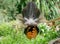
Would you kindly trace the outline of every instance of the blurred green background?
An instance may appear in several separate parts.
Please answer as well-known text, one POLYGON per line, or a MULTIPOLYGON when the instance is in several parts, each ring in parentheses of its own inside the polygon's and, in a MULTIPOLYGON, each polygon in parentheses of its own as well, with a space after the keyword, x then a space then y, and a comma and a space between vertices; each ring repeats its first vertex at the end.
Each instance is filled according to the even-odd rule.
MULTIPOLYGON (((48 44, 49 41, 58 37, 60 37, 59 34, 60 36, 60 31, 53 30, 56 29, 52 26, 53 27, 46 26, 48 25, 44 23, 43 25, 43 23, 39 23, 38 26, 39 30, 42 30, 42 33, 39 33, 35 39, 33 39, 29 40, 25 35, 24 32, 24 28, 20 26, 24 25, 20 22, 18 21, 20 20, 15 20, 21 18, 20 16, 19 18, 16 16, 23 15, 21 13, 23 9, 26 5, 28 2, 33 1, 34 1, 38 8, 47 20, 50 20, 55 19, 60 17, 60 0, 0 0, 0 44, 48 44)), ((57 21, 56 24, 59 24, 60 24, 60 23, 59 23, 60 21, 58 23, 57 21)))

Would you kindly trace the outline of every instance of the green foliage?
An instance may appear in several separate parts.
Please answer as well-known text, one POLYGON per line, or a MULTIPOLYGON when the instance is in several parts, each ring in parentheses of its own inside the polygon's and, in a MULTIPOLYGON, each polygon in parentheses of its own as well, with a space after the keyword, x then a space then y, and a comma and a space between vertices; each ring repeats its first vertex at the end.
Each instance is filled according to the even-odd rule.
POLYGON ((55 0, 40 0, 40 8, 42 12, 43 14, 44 12, 44 17, 45 15, 46 19, 51 20, 49 19, 53 19, 59 16, 58 11, 58 9, 56 5, 54 4, 57 4, 58 0, 54 1, 55 0))
POLYGON ((1 9, 0 14, 1 14, 0 17, 2 15, 3 16, 1 20, 4 18, 6 20, 4 21, 8 20, 6 21, 15 20, 17 15, 19 14, 17 13, 21 13, 22 9, 25 7, 28 2, 33 1, 34 1, 39 9, 40 9, 41 13, 43 13, 46 18, 46 19, 51 20, 49 19, 53 19, 59 16, 60 14, 58 13, 58 9, 60 9, 56 7, 59 6, 59 2, 60 2, 59 0, 8 0, 10 1, 6 0, 0 0, 0 11, 1 9), (6 17, 4 17, 4 16, 5 16, 6 17))
POLYGON ((38 26, 41 31, 42 31, 41 35, 42 35, 48 39, 48 41, 52 39, 57 37, 58 36, 57 33, 58 35, 57 31, 54 31, 56 30, 52 27, 47 26, 47 24, 39 24, 38 26))
MULTIPOLYGON (((10 21, 11 20, 15 20, 17 15, 20 13, 21 13, 22 9, 25 7, 28 2, 33 1, 31 0, 0 0, 0 44, 48 44, 49 41, 57 37, 59 37, 60 33, 60 31, 57 32, 56 30, 55 32, 53 28, 48 26, 45 24, 38 24, 38 27, 40 31, 36 38, 34 39, 29 40, 25 35, 23 30, 25 29, 18 29, 18 31, 10 25, 12 24, 10 23, 2 23, 1 25, 1 22, 10 21)), ((59 16, 60 14, 58 12, 59 7, 58 9, 57 6, 58 5, 60 7, 60 3, 57 2, 60 2, 60 0, 32 0, 34 1, 41 12, 42 13, 43 13, 46 18, 47 19, 49 19, 47 20, 53 19, 59 16)))
POLYGON ((11 35, 14 31, 13 27, 12 29, 11 26, 10 27, 8 23, 6 24, 7 23, 3 23, 1 24, 0 25, 0 36, 4 36, 11 35))
MULTIPOLYGON (((10 26, 12 25, 9 25, 9 23, 4 23, 0 25, 0 44, 48 44, 49 41, 57 37, 58 33, 51 28, 52 27, 47 27, 47 25, 45 24, 39 24, 38 26, 39 30, 42 30, 42 33, 39 33, 35 39, 33 39, 29 40, 25 35, 23 29, 19 29, 18 31, 15 29, 10 26)), ((12 23, 10 23, 10 24, 11 24, 12 23)))

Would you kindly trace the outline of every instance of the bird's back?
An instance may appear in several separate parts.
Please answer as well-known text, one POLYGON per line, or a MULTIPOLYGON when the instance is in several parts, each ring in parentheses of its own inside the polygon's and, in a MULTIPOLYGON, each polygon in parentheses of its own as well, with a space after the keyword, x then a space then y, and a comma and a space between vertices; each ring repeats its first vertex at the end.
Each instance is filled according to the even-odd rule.
POLYGON ((31 21, 36 22, 34 20, 38 18, 39 18, 40 12, 35 3, 33 2, 29 2, 23 10, 22 13, 23 17, 25 20, 29 20, 28 23, 31 19, 31 21))

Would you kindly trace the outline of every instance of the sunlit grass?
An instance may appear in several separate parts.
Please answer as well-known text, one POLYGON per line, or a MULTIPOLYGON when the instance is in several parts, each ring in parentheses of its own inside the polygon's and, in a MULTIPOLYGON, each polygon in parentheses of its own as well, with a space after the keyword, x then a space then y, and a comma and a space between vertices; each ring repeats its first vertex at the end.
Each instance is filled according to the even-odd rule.
MULTIPOLYGON (((57 32, 53 31, 53 29, 51 29, 51 30, 47 31, 48 28, 46 28, 46 24, 45 25, 39 24, 39 26, 38 26, 40 28, 40 30, 42 30, 42 33, 39 33, 36 38, 34 38, 30 40, 26 37, 26 35, 24 34, 24 29, 18 29, 18 31, 16 29, 11 27, 10 25, 5 24, 4 23, 0 25, 0 44, 48 44, 49 41, 57 37, 57 32), (42 30, 42 29, 44 29, 42 30), (44 30, 44 31, 43 31, 44 30)), ((50 29, 50 28, 49 29, 50 29)))

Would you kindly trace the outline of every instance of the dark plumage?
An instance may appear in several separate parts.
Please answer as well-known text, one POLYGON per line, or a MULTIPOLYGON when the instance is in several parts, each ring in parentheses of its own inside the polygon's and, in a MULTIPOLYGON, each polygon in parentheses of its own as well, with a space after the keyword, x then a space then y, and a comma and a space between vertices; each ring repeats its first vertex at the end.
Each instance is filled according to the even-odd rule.
POLYGON ((24 31, 25 35, 27 32, 32 32, 34 27, 37 31, 38 34, 39 30, 37 26, 30 25, 26 27, 24 31))
POLYGON ((23 10, 22 13, 23 17, 36 19, 37 18, 39 17, 40 13, 40 12, 35 3, 33 2, 29 2, 23 10))

